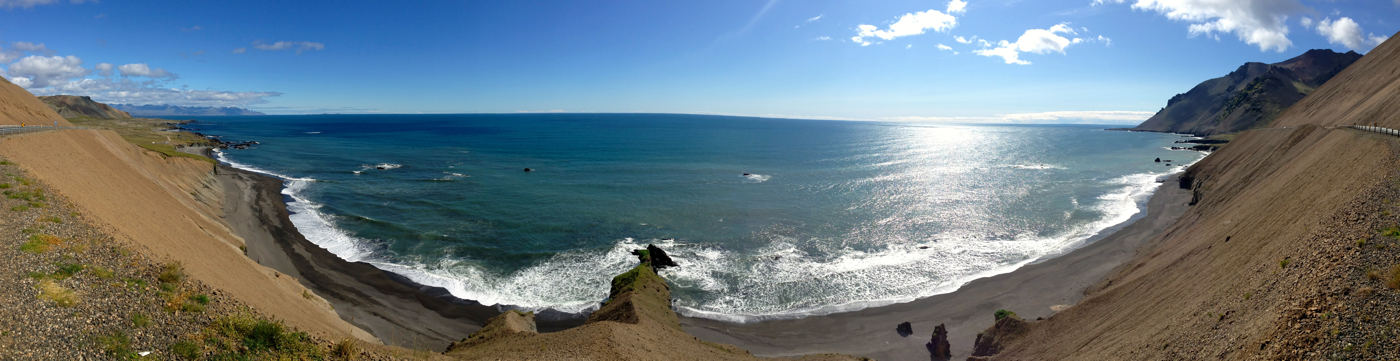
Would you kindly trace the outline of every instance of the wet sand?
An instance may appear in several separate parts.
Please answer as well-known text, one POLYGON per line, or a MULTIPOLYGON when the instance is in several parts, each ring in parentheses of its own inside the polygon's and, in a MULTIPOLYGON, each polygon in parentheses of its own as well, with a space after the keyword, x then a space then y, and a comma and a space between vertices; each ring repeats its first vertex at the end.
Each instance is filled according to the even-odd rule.
POLYGON ((1023 267, 1010 273, 974 280, 954 292, 905 303, 849 312, 791 320, 779 320, 745 324, 737 324, 699 318, 681 317, 683 330, 703 340, 735 345, 762 357, 796 356, 814 353, 841 353, 883 360, 929 360, 931 355, 927 347, 935 325, 946 324, 954 359, 963 359, 970 355, 977 333, 993 325, 995 311, 1006 308, 1029 320, 1051 315, 1063 305, 1072 305, 1082 299, 1084 290, 1098 283, 1112 270, 1134 256, 1139 247, 1160 234, 1188 209, 1192 192, 1179 188, 1173 176, 1160 186, 1148 202, 1146 214, 1132 223, 1093 243, 1063 255, 1023 267), (896 332, 896 325, 910 321, 914 333, 905 337, 896 332))

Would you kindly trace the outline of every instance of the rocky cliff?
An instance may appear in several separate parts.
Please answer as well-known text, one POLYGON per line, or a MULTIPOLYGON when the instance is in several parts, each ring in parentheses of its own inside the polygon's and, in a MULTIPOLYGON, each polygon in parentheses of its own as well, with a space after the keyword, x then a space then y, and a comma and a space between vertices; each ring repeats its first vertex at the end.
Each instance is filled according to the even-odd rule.
POLYGON ((79 118, 114 119, 133 118, 130 114, 114 108, 108 105, 94 101, 89 96, 59 95, 54 96, 42 96, 38 97, 43 103, 47 105, 61 116, 68 119, 79 118))
POLYGON ((1178 94, 1169 100, 1167 106, 1133 130, 1141 130, 1210 135, 1235 132, 1262 127, 1275 119, 1287 109, 1362 57, 1355 52, 1337 53, 1330 50, 1311 50, 1299 56, 1276 64, 1246 63, 1226 76, 1205 81, 1185 93, 1178 94))

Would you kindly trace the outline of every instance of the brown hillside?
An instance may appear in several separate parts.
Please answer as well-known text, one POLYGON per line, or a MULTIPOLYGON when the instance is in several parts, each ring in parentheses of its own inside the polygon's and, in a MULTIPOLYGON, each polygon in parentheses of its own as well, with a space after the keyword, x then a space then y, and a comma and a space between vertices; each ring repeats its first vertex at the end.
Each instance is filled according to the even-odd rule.
MULTIPOLYGON (((275 315, 291 326, 330 339, 352 336, 378 343, 373 337, 340 319, 324 300, 309 294, 296 280, 259 265, 243 255, 240 249, 244 241, 232 233, 220 217, 224 197, 222 188, 215 184, 210 163, 182 157, 169 157, 137 147, 108 130, 67 130, 8 137, 0 141, 0 156, 19 164, 32 176, 39 179, 70 200, 99 223, 105 223, 113 236, 145 247, 153 253, 183 263, 188 274, 266 313, 275 315)), ((43 104, 26 93, 32 103, 43 104)), ((0 100, 13 101, 12 97, 0 97, 0 100)))
POLYGON ((72 126, 72 124, 27 91, 20 87, 0 77, 0 125, 19 125, 23 124, 52 125, 56 122, 61 126, 72 126))
POLYGON ((68 119, 77 118, 116 119, 132 118, 132 116, 124 111, 118 110, 108 105, 94 101, 89 96, 59 95, 53 96, 43 96, 37 97, 61 116, 68 119))
POLYGON ((1385 43, 1288 110, 1272 124, 1278 128, 1248 131, 1189 170, 1182 185, 1192 187, 1197 204, 1102 282, 1086 291, 1085 300, 1045 320, 1029 322, 1029 330, 1010 340, 998 339, 1003 350, 992 359, 1395 359, 1400 348, 1394 317, 1400 310, 1400 230, 1400 192, 1400 172, 1396 167, 1400 138, 1328 126, 1362 121, 1400 128, 1400 42, 1385 43))

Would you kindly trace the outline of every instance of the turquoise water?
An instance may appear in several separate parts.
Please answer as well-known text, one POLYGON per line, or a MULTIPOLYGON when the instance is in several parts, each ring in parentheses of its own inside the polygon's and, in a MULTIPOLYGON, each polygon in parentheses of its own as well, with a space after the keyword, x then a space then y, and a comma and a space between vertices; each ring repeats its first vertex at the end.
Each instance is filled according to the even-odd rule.
POLYGON ((1159 178, 1202 156, 1198 153, 1167 150, 1180 135, 1102 131, 1102 126, 945 125, 797 120, 661 114, 519 114, 511 115, 352 115, 209 117, 195 127, 230 141, 259 140, 255 149, 224 151, 219 157, 232 165, 284 177, 296 227, 311 240, 350 261, 365 261, 423 283, 446 288, 458 297, 511 307, 577 313, 590 311, 607 296, 609 279, 636 264, 629 251, 652 242, 667 249, 682 267, 662 271, 674 285, 675 306, 681 314, 742 322, 856 310, 945 293, 974 278, 999 273, 1078 247, 1096 234, 1137 215, 1159 178), (1158 158, 1176 160, 1171 167, 1151 161, 1158 158))

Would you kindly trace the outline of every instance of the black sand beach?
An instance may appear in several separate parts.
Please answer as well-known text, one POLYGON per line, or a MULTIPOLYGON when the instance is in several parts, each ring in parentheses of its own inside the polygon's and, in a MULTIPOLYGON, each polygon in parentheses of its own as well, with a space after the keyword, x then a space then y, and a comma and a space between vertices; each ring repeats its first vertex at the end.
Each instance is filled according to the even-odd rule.
MULTIPOLYGON (((1160 185, 1148 203, 1146 215, 1094 243, 1063 255, 1026 266, 1006 274, 975 280, 954 292, 905 303, 829 315, 741 324, 698 318, 680 317, 685 331, 705 341, 732 344, 764 357, 787 357, 818 353, 842 353, 884 360, 921 360, 930 356, 926 345, 936 324, 946 324, 955 359, 969 356, 977 333, 992 325, 994 311, 1008 309, 1027 319, 1050 316, 1059 309, 1080 301, 1086 288, 1096 284, 1119 265, 1133 256, 1139 247, 1165 230, 1188 208, 1191 192, 1178 188, 1174 178, 1160 185), (894 328, 901 322, 911 322, 914 333, 902 338, 894 328)), ((283 180, 219 164, 217 174, 226 191, 225 219, 248 244, 248 257, 297 279, 333 304, 341 318, 363 328, 387 344, 437 351, 479 329, 485 320, 500 313, 495 307, 455 298, 439 288, 426 287, 363 262, 347 262, 306 240, 291 223, 281 190, 283 180)), ((580 325, 583 318, 559 321, 538 320, 540 332, 557 331, 580 325)))

